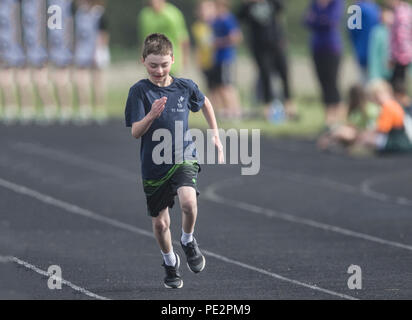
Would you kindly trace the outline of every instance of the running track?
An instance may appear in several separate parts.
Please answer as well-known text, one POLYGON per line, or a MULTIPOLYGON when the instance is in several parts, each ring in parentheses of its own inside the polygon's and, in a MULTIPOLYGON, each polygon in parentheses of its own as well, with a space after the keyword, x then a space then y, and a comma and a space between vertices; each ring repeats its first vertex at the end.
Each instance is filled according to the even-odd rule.
MULTIPOLYGON (((313 141, 290 139, 261 139, 261 170, 258 176, 241 176, 238 165, 203 166, 199 181, 201 192, 196 236, 206 256, 207 264, 205 271, 195 276, 183 264, 184 289, 171 291, 163 288, 164 271, 161 267, 161 256, 151 232, 150 219, 146 216, 145 201, 139 177, 138 144, 119 120, 106 125, 82 127, 60 126, 44 127, 0 126, 0 299, 326 299, 412 299, 412 158, 403 156, 368 159, 356 159, 317 152, 313 141), (63 290, 50 290, 47 286, 47 270, 50 265, 58 265, 62 268, 63 290), (347 285, 349 265, 359 265, 362 270, 362 290, 350 290, 347 285)), ((180 213, 177 207, 171 211, 173 240, 178 240, 180 233, 180 213)), ((183 253, 177 242, 174 248, 183 253)))

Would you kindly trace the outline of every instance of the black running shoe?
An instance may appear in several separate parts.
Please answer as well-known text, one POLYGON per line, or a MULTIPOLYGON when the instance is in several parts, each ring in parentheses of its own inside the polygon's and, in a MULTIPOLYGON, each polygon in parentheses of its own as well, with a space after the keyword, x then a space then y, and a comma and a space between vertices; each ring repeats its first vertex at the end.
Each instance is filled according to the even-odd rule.
POLYGON ((164 284, 166 288, 175 289, 182 288, 183 286, 183 281, 179 272, 180 262, 179 254, 175 253, 176 258, 176 262, 175 266, 168 266, 163 262, 162 266, 165 268, 166 276, 164 279, 164 284))
POLYGON ((181 245, 187 259, 187 264, 190 270, 194 273, 198 273, 202 271, 204 269, 206 262, 204 257, 200 251, 197 243, 195 238, 193 238, 193 241, 188 243, 187 243, 186 247, 181 241, 181 245))

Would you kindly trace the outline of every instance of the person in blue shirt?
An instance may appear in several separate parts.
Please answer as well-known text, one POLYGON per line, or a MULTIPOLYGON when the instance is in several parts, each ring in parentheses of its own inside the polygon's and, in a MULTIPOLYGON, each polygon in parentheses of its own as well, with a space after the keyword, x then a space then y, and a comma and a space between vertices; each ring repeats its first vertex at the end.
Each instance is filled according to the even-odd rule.
POLYGON ((190 111, 195 112, 202 111, 213 133, 212 139, 218 150, 219 163, 223 163, 223 150, 212 105, 192 80, 172 77, 169 72, 174 61, 172 42, 164 35, 156 33, 150 35, 145 39, 142 58, 142 62, 147 70, 149 78, 140 81, 130 88, 125 110, 125 118, 126 126, 131 128, 132 136, 137 139, 141 138, 141 146, 140 153, 143 184, 147 202, 148 213, 152 218, 153 231, 162 253, 166 275, 164 282, 165 288, 180 288, 184 285, 179 271, 180 257, 174 252, 171 239, 169 208, 173 208, 175 195, 178 196, 182 212, 182 226, 181 245, 186 256, 188 266, 193 273, 201 272, 205 266, 205 259, 198 247, 196 240, 193 235, 197 214, 197 197, 199 193, 197 186, 197 180, 200 167, 197 161, 197 155, 194 143, 188 132, 188 118, 190 111), (163 142, 159 142, 161 134, 164 138, 163 142), (170 142, 165 138, 170 135, 170 142))
POLYGON ((361 68, 363 78, 363 82, 366 82, 368 73, 368 67, 369 47, 371 33, 372 29, 379 24, 381 12, 379 6, 372 0, 358 0, 355 4, 359 6, 361 10, 361 14, 362 24, 361 29, 349 29, 350 38, 354 48, 355 52, 356 58, 361 68))
POLYGON ((221 115, 230 118, 239 118, 242 112, 240 106, 240 101, 237 90, 234 86, 234 69, 236 57, 236 46, 242 41, 243 37, 237 21, 235 17, 229 10, 229 1, 225 0, 217 0, 216 3, 217 16, 213 22, 212 27, 215 40, 214 43, 215 50, 214 63, 212 79, 212 88, 211 93, 216 101, 221 101, 222 105, 222 110, 221 115))

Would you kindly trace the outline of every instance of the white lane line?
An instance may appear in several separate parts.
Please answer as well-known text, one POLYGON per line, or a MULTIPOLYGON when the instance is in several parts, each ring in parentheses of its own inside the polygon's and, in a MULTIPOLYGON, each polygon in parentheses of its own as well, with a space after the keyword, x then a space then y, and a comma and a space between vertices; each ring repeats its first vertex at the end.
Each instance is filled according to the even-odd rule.
MULTIPOLYGON (((34 155, 57 161, 77 167, 80 167, 97 173, 120 178, 126 181, 135 182, 140 176, 138 173, 125 170, 116 166, 104 163, 79 156, 72 153, 54 148, 47 147, 42 145, 26 142, 16 142, 9 145, 11 148, 23 153, 34 155)), ((372 190, 371 185, 376 182, 376 178, 366 180, 359 186, 354 186, 326 178, 321 178, 314 176, 300 173, 277 170, 267 165, 262 165, 262 168, 266 168, 266 172, 272 175, 277 175, 296 182, 323 187, 331 188, 335 190, 351 194, 359 195, 383 202, 406 206, 412 206, 412 200, 401 197, 396 197, 381 193, 372 190)))
MULTIPOLYGON (((50 159, 56 161, 90 170, 100 174, 110 175, 128 181, 136 182, 140 175, 136 172, 132 172, 118 167, 82 157, 66 151, 48 147, 38 144, 27 142, 15 142, 9 144, 9 147, 23 153, 34 155, 50 159)), ((265 168, 274 174, 280 175, 290 180, 317 186, 323 186, 347 193, 360 195, 383 202, 406 206, 412 206, 412 200, 402 197, 397 197, 374 191, 370 186, 375 182, 376 178, 366 180, 359 186, 354 186, 329 179, 321 178, 310 175, 285 171, 286 170, 279 171, 267 165, 263 165, 260 167, 265 168)))
POLYGON ((246 211, 252 212, 258 214, 271 218, 275 218, 290 222, 308 226, 324 230, 330 232, 335 232, 347 236, 369 241, 380 244, 395 247, 412 251, 412 246, 405 244, 388 240, 343 228, 327 224, 281 212, 237 200, 235 201, 218 195, 217 190, 224 187, 226 185, 232 185, 239 182, 240 178, 236 178, 228 179, 222 182, 209 185, 204 194, 207 199, 214 202, 246 211))
MULTIPOLYGON (((81 208, 77 206, 54 198, 31 189, 24 186, 13 183, 0 178, 0 186, 7 189, 26 196, 30 197, 47 204, 64 210, 68 212, 86 217, 137 234, 149 237, 154 238, 152 233, 134 226, 109 218, 103 216, 86 209, 81 208)), ((218 260, 269 276, 273 278, 317 291, 344 299, 357 300, 357 298, 319 287, 315 285, 312 285, 282 276, 278 274, 267 271, 220 255, 207 250, 203 250, 204 254, 213 257, 218 260)), ((174 244, 178 244, 178 242, 174 240, 174 244)))
POLYGON ((398 176, 403 176, 407 174, 412 172, 409 168, 408 170, 404 170, 400 172, 387 174, 370 178, 365 180, 361 184, 360 189, 364 194, 373 198, 380 199, 387 201, 393 202, 399 205, 412 206, 412 200, 404 197, 395 196, 391 196, 383 193, 378 192, 372 189, 372 186, 377 183, 381 182, 389 178, 392 178, 398 176))
MULTIPOLYGON (((22 266, 41 275, 46 277, 50 277, 54 275, 37 267, 31 264, 16 257, 6 256, 0 256, 0 263, 14 263, 20 266, 22 266)), ((109 300, 111 299, 96 294, 86 289, 76 285, 71 282, 66 280, 62 278, 58 278, 64 286, 65 285, 69 287, 75 291, 95 299, 100 300, 109 300)))
MULTIPOLYGON (((351 194, 361 195, 376 200, 387 203, 406 206, 412 206, 412 200, 402 197, 391 196, 386 194, 375 191, 372 189, 372 185, 378 181, 389 177, 393 177, 394 174, 376 177, 364 180, 359 187, 347 184, 326 178, 320 178, 315 176, 293 172, 289 172, 284 170, 280 171, 267 166, 263 167, 267 169, 265 172, 274 175, 282 177, 292 181, 317 186, 324 187, 351 194)), ((405 174, 406 172, 410 172, 410 170, 405 170, 407 171, 398 172, 397 175, 405 174)))
POLYGON ((38 144, 22 142, 16 142, 9 145, 9 147, 23 153, 34 155, 78 167, 93 171, 97 173, 113 176, 128 181, 136 182, 140 176, 137 172, 133 172, 111 165, 85 158, 66 151, 48 147, 38 144))
MULTIPOLYGON (((264 208, 248 203, 240 201, 235 201, 221 197, 216 194, 216 189, 221 187, 220 182, 210 186, 205 191, 205 199, 210 201, 219 203, 266 216, 270 218, 278 218, 293 223, 297 223, 303 225, 341 234, 385 245, 387 245, 412 251, 412 246, 388 240, 362 233, 323 223, 308 219, 298 217, 287 213, 283 213, 270 209, 264 208)), ((46 157, 72 165, 90 169, 99 173, 112 175, 117 178, 121 178, 130 181, 131 172, 121 169, 115 166, 103 164, 99 162, 85 158, 73 155, 72 153, 42 146, 30 143, 15 143, 18 147, 19 151, 46 157), (127 171, 130 175, 125 175, 127 171)), ((360 191, 358 187, 347 185, 332 180, 320 181, 330 187, 334 187, 351 193, 360 191)), ((303 175, 296 174, 292 176, 302 182, 303 175)), ((225 183, 237 180, 241 181, 240 177, 237 177, 232 180, 230 179, 225 183)), ((308 176, 307 179, 312 179, 312 176, 308 176)), ((272 171, 276 171, 272 168, 268 168, 272 171)), ((90 215, 89 211, 87 214, 90 215)))
POLYGON ((329 290, 321 288, 317 286, 304 283, 296 280, 290 279, 263 269, 248 265, 225 257, 220 255, 218 255, 206 250, 202 250, 202 252, 219 260, 239 266, 268 276, 279 280, 291 283, 296 285, 305 287, 313 290, 320 291, 327 294, 349 300, 359 300, 359 299, 351 296, 339 293, 329 290))

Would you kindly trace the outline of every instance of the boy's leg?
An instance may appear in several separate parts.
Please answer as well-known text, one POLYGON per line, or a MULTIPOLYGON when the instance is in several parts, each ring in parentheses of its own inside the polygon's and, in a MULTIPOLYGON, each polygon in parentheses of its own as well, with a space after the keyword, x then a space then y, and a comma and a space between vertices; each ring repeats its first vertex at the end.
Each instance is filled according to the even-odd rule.
POLYGON ((177 191, 182 212, 182 233, 181 242, 182 248, 186 256, 187 260, 187 264, 190 270, 195 273, 199 273, 204 269, 205 265, 205 259, 200 251, 196 240, 193 236, 194 228, 196 222, 197 214, 197 194, 196 189, 190 186, 181 186, 177 191))
POLYGON ((157 217, 152 217, 152 225, 154 234, 159 246, 163 253, 169 253, 172 249, 172 244, 170 228, 170 217, 168 208, 163 209, 157 217))
POLYGON ((180 206, 182 211, 182 228, 184 232, 189 234, 194 232, 194 227, 196 222, 197 214, 197 198, 196 191, 194 188, 187 186, 182 186, 177 191, 179 199, 180 206))
POLYGON ((157 217, 153 217, 152 220, 153 231, 162 253, 164 262, 163 266, 164 266, 166 272, 166 276, 164 280, 164 284, 166 288, 174 288, 174 289, 183 287, 183 281, 179 272, 180 260, 179 256, 174 253, 173 249, 171 236, 170 229, 170 220, 169 211, 167 207, 161 211, 157 217))

